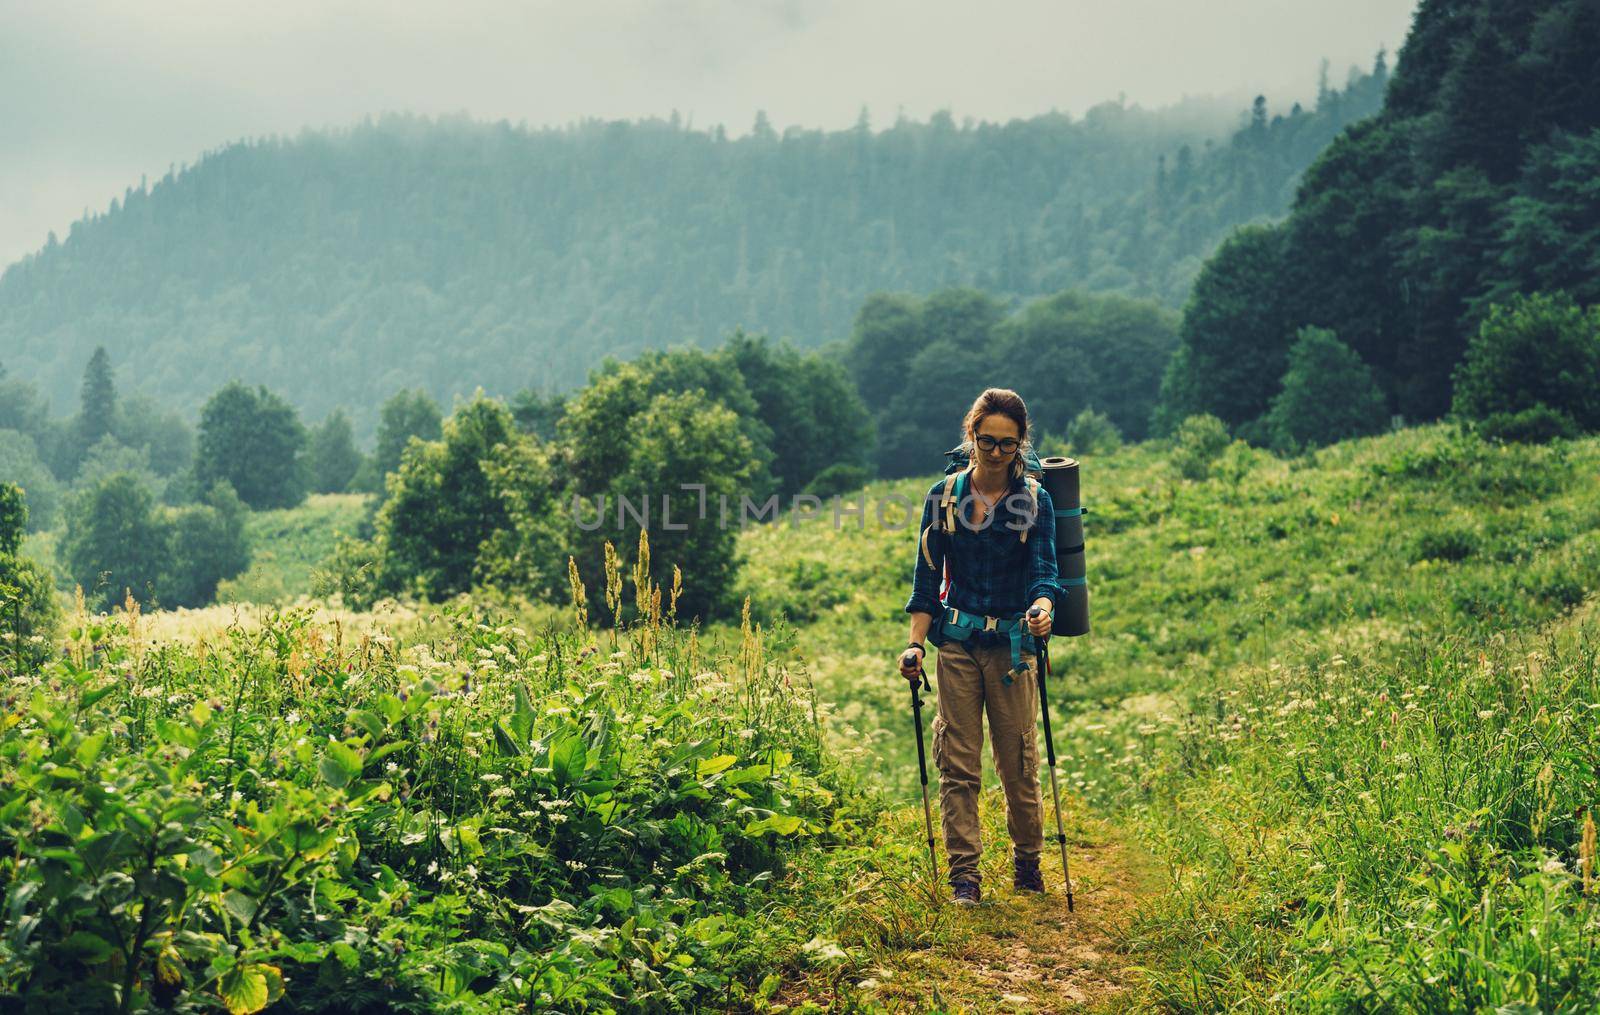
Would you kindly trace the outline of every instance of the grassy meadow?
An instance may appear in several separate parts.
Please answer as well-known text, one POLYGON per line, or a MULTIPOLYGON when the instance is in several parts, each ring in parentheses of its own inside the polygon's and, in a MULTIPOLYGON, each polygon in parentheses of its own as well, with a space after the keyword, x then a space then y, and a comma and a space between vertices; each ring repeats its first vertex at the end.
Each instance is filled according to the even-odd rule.
MULTIPOLYGON (((1597 575, 1600 571, 1600 440, 1504 447, 1437 425, 1348 443, 1287 461, 1236 443, 1200 482, 1178 479, 1161 444, 1144 444, 1083 462, 1094 632, 1055 647, 1051 690, 1079 907, 1066 914, 1055 860, 1045 857, 1052 896, 1030 900, 1009 892, 999 794, 985 793, 987 903, 971 913, 931 902, 905 686, 892 665, 903 635, 915 532, 879 528, 872 505, 891 492, 916 502, 927 480, 869 486, 866 519, 781 521, 743 534, 745 623, 686 629, 674 624, 671 587, 653 610, 649 570, 575 578, 608 585, 611 616, 477 599, 356 616, 336 607, 225 607, 155 616, 70 617, 62 660, 7 687, 0 727, 1 993, 45 1010, 528 1011, 1591 1011, 1600 993, 1592 807, 1600 796, 1597 575), (641 619, 617 630, 612 617, 637 602, 641 619)), ((322 535, 276 522, 260 545, 312 546, 322 535)), ((304 569, 286 548, 274 586, 292 598, 304 569)))
POLYGON ((250 567, 241 575, 221 582, 216 599, 223 603, 284 604, 314 590, 313 572, 333 552, 341 537, 354 537, 365 515, 368 496, 361 494, 311 494, 304 503, 294 508, 252 512, 247 516, 246 533, 252 549, 250 567))
MULTIPOLYGON (((1600 627, 1590 596, 1600 578, 1600 441, 1502 447, 1442 425, 1344 443, 1289 461, 1235 443, 1201 483, 1179 480, 1156 445, 1084 461, 1093 634, 1055 647, 1053 686, 1062 770, 1075 805, 1123 826, 1166 874, 1126 923, 1121 944, 1138 963, 1140 999, 1166 1010, 1590 1010, 1600 1000, 1591 808, 1600 798, 1600 689, 1595 646, 1600 627)), ((914 800, 915 759, 902 683, 893 672, 914 550, 911 535, 866 527, 832 531, 832 517, 750 534, 747 582, 755 601, 777 608, 794 601, 821 699, 838 703, 838 745, 868 744, 901 800, 914 800)), ((917 498, 924 480, 868 490, 917 498)))

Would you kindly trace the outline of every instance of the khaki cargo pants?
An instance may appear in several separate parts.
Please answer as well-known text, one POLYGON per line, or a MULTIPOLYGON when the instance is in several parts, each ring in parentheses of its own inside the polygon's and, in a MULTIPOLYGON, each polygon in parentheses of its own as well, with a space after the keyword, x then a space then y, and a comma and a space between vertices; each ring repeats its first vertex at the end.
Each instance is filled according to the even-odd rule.
POLYGON ((978 860, 982 849, 978 814, 984 715, 987 711, 994 764, 1005 792, 1008 832, 1013 844, 1013 858, 1038 858, 1042 848, 1042 809, 1035 721, 1039 706, 1035 655, 1022 655, 1029 668, 1008 686, 1003 681, 1012 664, 1009 643, 978 647, 975 638, 964 643, 950 642, 939 648, 937 659, 937 713, 933 722, 933 756, 940 775, 939 797, 950 881, 979 880, 978 860))

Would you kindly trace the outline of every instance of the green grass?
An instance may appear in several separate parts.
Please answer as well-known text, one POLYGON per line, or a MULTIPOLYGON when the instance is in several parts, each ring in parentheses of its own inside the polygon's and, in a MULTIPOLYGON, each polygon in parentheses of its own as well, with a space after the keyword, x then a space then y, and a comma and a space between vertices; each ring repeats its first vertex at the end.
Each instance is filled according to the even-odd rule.
MULTIPOLYGON (((1503 448, 1436 426, 1343 444, 1288 462, 1235 444, 1201 483, 1179 479, 1155 443, 1087 461, 1082 470, 1094 627, 1090 637, 1055 643, 1053 697, 1063 774, 1075 802, 1128 826, 1167 867, 1170 887, 1145 900, 1130 943, 1146 968, 1144 1000, 1168 1008, 1464 1010, 1526 1003, 1549 1010, 1586 1011, 1600 993, 1593 900, 1575 879, 1586 811, 1600 801, 1599 697, 1594 647, 1600 626, 1581 606, 1600 578, 1600 441, 1503 448)), ((838 704, 835 743, 871 767, 902 800, 913 800, 914 748, 894 658, 902 644, 915 535, 875 528, 832 533, 828 519, 749 534, 746 588, 762 608, 808 618, 798 643, 818 674, 819 698, 838 704)), ((929 478, 870 488, 918 498, 929 478)))
POLYGON ((491 614, 466 606, 435 611, 402 631, 361 635, 294 609, 201 642, 149 642, 139 615, 71 619, 66 653, 41 671, 9 680, 0 725, 0 1006, 8 1010, 359 1011, 691 1011, 777 988, 773 970, 810 964, 805 947, 824 897, 795 893, 783 875, 796 853, 813 863, 855 835, 864 814, 850 776, 823 751, 812 705, 748 630, 729 657, 707 653, 692 633, 643 625, 616 637, 554 626, 532 633, 491 614), (784 924, 766 918, 778 904, 801 916, 784 924))
MULTIPOLYGON (((354 536, 366 513, 367 494, 313 494, 299 507, 250 513, 245 525, 251 548, 251 564, 240 576, 219 583, 217 603, 285 604, 314 594, 314 571, 333 550, 343 536, 354 536)), ((42 564, 53 577, 58 588, 69 597, 74 584, 60 560, 58 550, 63 534, 60 528, 27 534, 21 548, 22 555, 42 564)))
MULTIPOLYGON (((10 881, 27 876, 66 892, 66 875, 17 865, 68 864, 94 807, 165 807, 137 793, 146 777, 201 809, 204 848, 223 856, 277 807, 337 804, 328 820, 359 850, 329 853, 288 892, 198 880, 182 971, 196 1001, 219 999, 231 949, 250 997, 277 989, 276 965, 298 1004, 371 1003, 576 1009, 721 1006, 739 1010, 993 1010, 997 1002, 967 972, 1003 967, 1017 942, 1048 971, 1091 931, 1008 901, 969 920, 928 904, 907 695, 893 663, 904 638, 915 531, 880 528, 869 505, 891 491, 917 504, 931 477, 869 487, 867 520, 782 522, 744 533, 742 582, 759 625, 663 633, 599 634, 599 652, 578 657, 571 622, 549 606, 525 611, 527 636, 486 614, 430 609, 382 634, 273 618, 219 640, 150 646, 129 634, 83 632, 77 657, 8 697, 0 727, 0 800, 10 881), (621 793, 647 811, 622 830, 521 818, 451 766, 519 781, 519 801, 578 799, 571 776, 575 735, 594 762, 629 774, 621 793), (405 805, 347 793, 340 773, 399 741, 405 805), (370 934, 351 962, 300 909, 303 900, 370 934), (665 841, 674 852, 660 873, 622 864, 621 882, 596 882, 592 856, 639 857, 665 841), (256 896, 270 900, 271 935, 240 935, 236 923, 256 896), (516 897, 542 914, 506 915, 494 901, 538 876, 548 892, 516 897), (184 723, 220 738, 224 715, 243 739, 196 751, 184 723), (790 752, 792 785, 760 765, 762 743, 790 752), (570 942, 543 982, 528 963, 558 940, 570 942), (725 753, 757 775, 733 787, 716 778, 725 753), (389 697, 427 702, 397 730, 389 697), (671 774, 684 744, 698 744, 691 779, 671 774), (679 887, 671 899, 650 886, 658 876, 679 887)), ((1155 442, 1088 459, 1082 467, 1094 632, 1056 645, 1051 699, 1073 842, 1086 864, 1080 918, 1116 923, 1098 942, 1097 969, 1130 993, 1088 997, 1099 1008, 1189 1011, 1590 1011, 1600 995, 1600 888, 1595 887, 1592 809, 1600 799, 1600 606, 1600 439, 1529 448, 1492 446, 1441 425, 1356 441, 1287 461, 1235 444, 1200 482, 1180 478, 1155 442)), ((53 960, 88 982, 119 983, 89 924, 48 926, 53 960)), ((312 502, 257 545, 313 547, 312 502)), ((307 574, 319 551, 272 557, 282 575, 307 574)), ((34 960, 8 952, 0 970, 13 986, 34 960)), ((1050 997, 1053 980, 1020 991, 1050 997)))
POLYGON ((216 601, 267 604, 286 603, 313 593, 313 571, 333 551, 342 536, 354 536, 366 510, 366 494, 313 494, 300 507, 250 513, 246 526, 251 548, 251 566, 236 578, 220 583, 216 601))

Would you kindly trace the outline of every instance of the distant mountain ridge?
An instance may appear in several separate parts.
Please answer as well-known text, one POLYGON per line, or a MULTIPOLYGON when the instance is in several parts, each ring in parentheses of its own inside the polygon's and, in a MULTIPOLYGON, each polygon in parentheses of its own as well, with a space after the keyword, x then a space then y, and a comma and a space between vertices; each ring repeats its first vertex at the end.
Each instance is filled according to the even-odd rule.
POLYGON ((96 344, 108 347, 125 383, 188 413, 231 377, 281 390, 312 420, 342 404, 367 431, 382 400, 398 388, 423 385, 444 402, 481 386, 491 393, 572 387, 603 357, 680 343, 715 344, 737 326, 812 346, 843 336, 869 293, 968 284, 1022 299, 1075 286, 1180 302, 1201 259, 1237 221, 1283 213, 1303 165, 1345 124, 1378 107, 1383 80, 1369 73, 1312 110, 1272 119, 1270 144, 1247 150, 1206 140, 1229 132, 1227 117, 1198 103, 1155 112, 1106 103, 1077 120, 1057 113, 1003 124, 956 124, 948 114, 874 130, 774 132, 763 118, 741 139, 658 120, 535 131, 456 118, 389 117, 344 130, 233 144, 126 196, 0 276, 0 364, 37 383, 59 411, 75 398, 83 364, 96 344))

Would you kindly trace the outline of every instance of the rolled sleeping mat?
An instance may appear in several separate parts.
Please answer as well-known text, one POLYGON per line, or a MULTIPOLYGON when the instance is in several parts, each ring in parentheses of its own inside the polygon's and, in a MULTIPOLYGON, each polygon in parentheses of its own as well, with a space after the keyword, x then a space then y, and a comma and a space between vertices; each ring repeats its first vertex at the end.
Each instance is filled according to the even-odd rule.
POLYGON ((1052 456, 1042 459, 1042 482, 1053 502, 1056 518, 1056 555, 1061 595, 1057 604, 1053 626, 1053 634, 1072 637, 1089 633, 1089 612, 1079 475, 1079 462, 1072 458, 1052 456))

